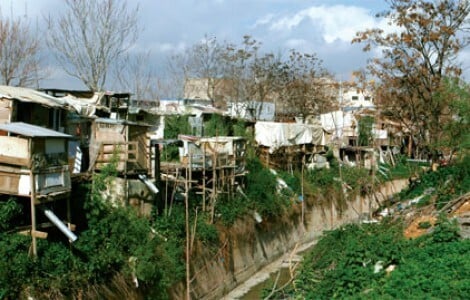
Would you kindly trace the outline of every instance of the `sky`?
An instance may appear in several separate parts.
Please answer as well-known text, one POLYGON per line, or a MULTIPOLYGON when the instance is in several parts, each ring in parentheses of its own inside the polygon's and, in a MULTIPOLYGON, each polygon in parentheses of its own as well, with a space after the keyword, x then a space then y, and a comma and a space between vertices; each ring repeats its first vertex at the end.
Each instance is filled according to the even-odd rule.
MULTIPOLYGON (((241 43, 243 35, 248 34, 258 41, 262 42, 262 51, 278 53, 287 53, 289 49, 295 49, 301 52, 314 53, 323 61, 323 65, 340 80, 349 80, 353 71, 364 68, 368 59, 375 53, 364 53, 360 44, 350 44, 356 32, 369 28, 386 27, 384 20, 375 18, 375 14, 388 8, 385 0, 139 0, 127 1, 130 7, 139 3, 139 24, 141 31, 138 41, 131 51, 140 52, 151 51, 151 65, 155 66, 157 74, 164 76, 167 63, 170 56, 178 53, 200 41, 206 35, 237 44, 241 43)), ((59 14, 65 10, 63 0, 0 0, 0 7, 2 16, 25 16, 41 29, 45 15, 59 14)), ((84 88, 80 82, 67 76, 59 68, 53 66, 50 78, 42 83, 44 87, 84 88)), ((470 56, 467 51, 460 59, 469 61, 470 56)))

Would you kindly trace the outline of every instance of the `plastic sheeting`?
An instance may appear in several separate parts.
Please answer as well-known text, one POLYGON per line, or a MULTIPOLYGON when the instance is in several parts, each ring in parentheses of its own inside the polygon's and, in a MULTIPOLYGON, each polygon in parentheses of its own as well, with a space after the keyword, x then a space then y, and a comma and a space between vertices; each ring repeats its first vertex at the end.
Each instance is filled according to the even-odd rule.
POLYGON ((255 125, 255 136, 256 142, 260 145, 271 148, 269 150, 270 154, 281 147, 306 144, 323 145, 324 143, 324 135, 323 128, 319 126, 305 124, 287 123, 265 122, 257 122, 255 125))
POLYGON ((57 99, 59 99, 69 106, 73 108, 77 114, 85 117, 89 117, 94 116, 96 112, 96 108, 102 108, 100 109, 106 108, 100 105, 101 100, 104 95, 103 91, 99 93, 97 92, 90 98, 79 98, 72 95, 68 95, 57 99))
POLYGON ((322 125, 324 129, 328 131, 333 133, 333 138, 339 137, 343 137, 343 130, 351 127, 354 121, 357 125, 357 123, 352 113, 350 112, 336 111, 331 112, 320 115, 322 125))

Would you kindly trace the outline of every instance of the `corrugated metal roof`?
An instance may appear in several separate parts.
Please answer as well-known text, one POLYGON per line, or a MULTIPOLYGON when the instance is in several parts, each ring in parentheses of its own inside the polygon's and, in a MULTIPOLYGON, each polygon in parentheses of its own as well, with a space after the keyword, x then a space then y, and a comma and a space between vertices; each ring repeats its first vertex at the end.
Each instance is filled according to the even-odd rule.
POLYGON ((0 85, 0 98, 15 99, 19 101, 26 102, 32 102, 51 107, 62 107, 66 104, 59 99, 33 89, 26 88, 20 87, 4 86, 0 85))
POLYGON ((59 132, 53 130, 30 124, 21 122, 10 123, 0 124, 0 130, 28 137, 44 137, 65 138, 70 138, 73 136, 59 132))

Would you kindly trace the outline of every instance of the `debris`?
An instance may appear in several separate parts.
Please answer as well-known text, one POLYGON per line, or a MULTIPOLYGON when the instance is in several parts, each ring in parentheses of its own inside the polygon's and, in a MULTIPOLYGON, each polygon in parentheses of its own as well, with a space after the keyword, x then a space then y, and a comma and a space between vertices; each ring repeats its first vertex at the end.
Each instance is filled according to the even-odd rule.
POLYGON ((383 266, 384 262, 382 261, 377 261, 374 266, 374 274, 376 274, 383 270, 383 266))
POLYGON ((393 271, 396 269, 396 265, 392 264, 388 266, 385 270, 385 271, 387 274, 388 275, 393 271))
POLYGON ((254 211, 253 215, 255 220, 256 220, 257 223, 261 223, 263 221, 261 216, 258 212, 254 211))

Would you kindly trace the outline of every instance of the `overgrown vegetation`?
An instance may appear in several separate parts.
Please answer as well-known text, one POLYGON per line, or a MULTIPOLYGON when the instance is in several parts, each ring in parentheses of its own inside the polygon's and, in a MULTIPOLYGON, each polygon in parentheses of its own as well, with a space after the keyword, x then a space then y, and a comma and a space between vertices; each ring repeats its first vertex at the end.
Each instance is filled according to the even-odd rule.
POLYGON ((373 136, 372 131, 374 123, 374 118, 371 116, 365 116, 361 118, 360 118, 358 126, 359 135, 358 138, 358 146, 370 146, 373 140, 373 136))
POLYGON ((296 178, 286 173, 275 174, 267 168, 263 166, 258 158, 254 157, 247 160, 247 167, 248 173, 246 176, 245 191, 237 191, 235 199, 221 198, 216 208, 221 217, 223 224, 230 225, 238 218, 243 216, 248 213, 252 214, 256 212, 264 218, 271 218, 282 215, 291 206, 292 202, 293 191, 291 193, 284 188, 279 185, 278 179, 287 178, 294 181, 296 178))
POLYGON ((439 168, 436 172, 428 171, 424 173, 407 189, 402 191, 399 195, 401 200, 411 199, 426 194, 434 199, 434 203, 439 210, 452 199, 470 191, 470 156, 466 156, 450 165, 439 168))
POLYGON ((336 230, 325 233, 313 250, 306 256, 292 286, 276 294, 275 299, 406 299, 464 299, 470 292, 470 264, 467 258, 470 253, 470 240, 459 240, 455 223, 451 221, 441 218, 435 227, 433 233, 414 240, 405 240, 401 223, 385 221, 381 224, 353 224, 344 226, 336 230))
POLYGON ((34 258, 29 256, 31 237, 5 232, 14 225, 10 221, 22 213, 13 199, 1 204, 0 213, 2 224, 0 235, 0 271, 0 298, 13 299, 31 297, 40 299, 51 298, 72 298, 81 295, 87 298, 131 297, 143 292, 151 298, 167 299, 166 291, 170 285, 181 278, 181 272, 176 271, 182 266, 180 261, 175 260, 170 241, 166 243, 162 235, 156 233, 148 219, 138 217, 130 207, 113 207, 101 197, 101 193, 115 172, 115 164, 110 164, 95 177, 93 189, 82 186, 80 190, 85 192, 74 199, 82 199, 88 227, 79 233, 79 239, 73 244, 69 245, 60 238, 51 238, 38 241, 38 256, 34 258), (136 289, 133 278, 137 279, 140 289, 136 289), (103 284, 107 288, 100 288, 103 284))
MULTIPOLYGON (((202 132, 203 136, 239 136, 247 138, 250 141, 252 137, 248 133, 246 127, 246 123, 242 120, 231 119, 217 114, 212 114, 208 119, 203 122, 203 127, 202 132)), ((170 116, 165 116, 165 120, 164 139, 177 139, 179 134, 188 135, 193 135, 196 133, 192 131, 189 121, 189 115, 174 115, 170 116)), ((161 159, 164 161, 171 161, 178 160, 179 158, 178 146, 174 145, 169 145, 164 148, 161 154, 161 159)))

